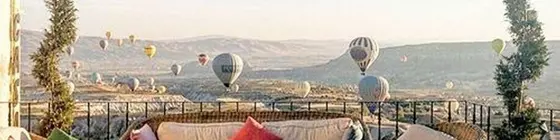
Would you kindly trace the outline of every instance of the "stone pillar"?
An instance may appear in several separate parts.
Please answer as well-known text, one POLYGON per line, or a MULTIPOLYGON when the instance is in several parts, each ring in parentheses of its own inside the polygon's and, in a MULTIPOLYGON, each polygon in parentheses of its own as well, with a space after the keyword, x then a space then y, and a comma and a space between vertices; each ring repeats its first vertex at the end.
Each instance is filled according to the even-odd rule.
POLYGON ((20 110, 20 106, 18 102, 20 102, 20 77, 19 73, 20 49, 20 27, 19 0, 0 0, 0 72, 0 126, 19 126, 20 119, 19 115, 20 110))

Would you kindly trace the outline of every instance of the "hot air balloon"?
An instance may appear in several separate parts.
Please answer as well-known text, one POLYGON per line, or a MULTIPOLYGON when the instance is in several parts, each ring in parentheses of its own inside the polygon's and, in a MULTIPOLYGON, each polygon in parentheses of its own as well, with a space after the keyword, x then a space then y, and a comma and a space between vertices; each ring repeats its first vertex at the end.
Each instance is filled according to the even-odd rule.
POLYGON ((140 83, 138 79, 136 78, 130 78, 127 83, 127 87, 128 86, 130 90, 134 92, 138 87, 140 83))
POLYGON ((93 73, 92 73, 91 77, 91 81, 94 83, 101 84, 102 82, 102 77, 99 73, 95 72, 93 73))
POLYGON ((156 51, 156 47, 153 45, 149 45, 144 48, 144 52, 149 58, 150 59, 155 55, 156 51))
POLYGON ((154 85, 155 81, 156 80, 152 77, 151 76, 148 80, 148 85, 154 85))
POLYGON ((122 46, 124 43, 122 39, 118 39, 118 46, 121 47, 122 47, 122 46))
POLYGON ((307 96, 311 90, 311 86, 309 82, 307 81, 305 81, 300 84, 298 84, 296 90, 298 93, 303 95, 303 98, 307 97, 307 96))
POLYGON ((66 71, 65 72, 65 76, 68 78, 72 78, 73 74, 73 72, 68 70, 66 71))
POLYGON ((491 42, 492 44, 492 49, 499 55, 501 55, 505 47, 505 41, 501 39, 495 39, 491 42))
POLYGON ((459 106, 459 102, 455 99, 449 99, 445 101, 444 100, 443 107, 445 110, 449 110, 449 106, 452 112, 456 112, 458 110, 459 106))
POLYGON ((156 88, 156 92, 161 94, 166 92, 166 87, 164 86, 159 86, 156 88))
POLYGON ((67 83, 68 89, 69 94, 72 95, 73 91, 74 93, 75 86, 73 82, 68 81, 67 83))
POLYGON ((67 49, 65 51, 69 56, 73 54, 74 52, 74 48, 70 46, 65 48, 67 49))
POLYGON ((208 60, 208 56, 205 54, 199 54, 198 56, 198 60, 200 64, 200 65, 205 66, 207 64, 208 60))
POLYGON ((535 108, 536 106, 535 101, 530 97, 525 97, 525 99, 523 101, 523 106, 526 108, 535 108))
POLYGON ((117 78, 119 78, 117 76, 113 76, 111 80, 111 83, 115 84, 113 83, 115 83, 117 78))
POLYGON ((134 44, 136 40, 135 35, 129 35, 129 40, 131 44, 134 44))
POLYGON ((231 84, 233 84, 237 79, 240 75, 243 69, 243 60, 238 55, 230 53, 222 53, 214 58, 212 64, 212 68, 214 72, 216 75, 224 85, 224 86, 229 88, 231 84))
POLYGON ((352 58, 356 63, 360 69, 362 73, 360 74, 365 75, 365 71, 370 67, 377 58, 379 54, 379 47, 375 41, 367 37, 358 37, 351 41, 349 45, 350 51, 349 50, 350 55, 352 58))
POLYGON ((101 40, 99 43, 100 47, 104 50, 106 50, 108 46, 108 41, 106 40, 101 40))
POLYGON ((173 73, 176 77, 181 71, 182 66, 181 68, 181 66, 177 64, 173 64, 171 67, 172 74, 173 73))
MULTIPOLYGON (((362 98, 362 100, 369 101, 377 101, 375 102, 383 101, 387 98, 389 89, 389 85, 386 79, 382 77, 370 76, 366 76, 360 80, 358 87, 358 92, 362 98)), ((377 107, 376 103, 369 103, 371 104, 367 105, 368 109, 371 113, 375 112, 377 107)))
POLYGON ((389 85, 386 79, 380 76, 376 77, 377 76, 366 76, 360 80, 359 85, 358 84, 359 91, 358 91, 363 100, 368 101, 384 101, 387 96, 389 95, 388 90, 389 92, 389 85))
POLYGON ((452 89, 454 86, 453 82, 449 81, 448 82, 447 81, 445 85, 447 89, 452 89))
POLYGON ((80 68, 80 64, 79 61, 73 61, 71 64, 74 69, 79 69, 80 68))
POLYGON ((407 57, 408 56, 404 55, 402 57, 401 55, 400 61, 403 62, 407 62, 407 57))
POLYGON ((108 30, 105 34, 105 35, 107 39, 108 40, 112 39, 111 38, 112 33, 109 31, 108 30))
POLYGON ((77 77, 75 78, 79 80, 83 77, 80 76, 82 75, 78 73, 74 75, 77 75, 74 77, 77 77))
POLYGON ((237 93, 239 90, 239 86, 237 84, 233 84, 235 85, 231 86, 231 92, 237 93))

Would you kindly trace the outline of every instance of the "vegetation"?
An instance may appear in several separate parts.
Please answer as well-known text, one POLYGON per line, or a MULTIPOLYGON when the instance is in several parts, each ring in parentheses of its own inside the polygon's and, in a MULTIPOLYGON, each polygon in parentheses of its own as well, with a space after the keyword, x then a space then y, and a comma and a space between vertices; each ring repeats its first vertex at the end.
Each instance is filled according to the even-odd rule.
POLYGON ((538 21, 537 12, 532 9, 528 0, 502 0, 506 6, 506 11, 505 15, 511 25, 509 31, 513 40, 513 44, 517 47, 517 51, 508 56, 503 56, 495 70, 495 80, 497 85, 498 95, 502 96, 504 104, 507 108, 509 119, 502 122, 501 126, 497 127, 492 131, 495 135, 496 139, 519 140, 531 139, 538 131, 540 116, 537 109, 532 108, 528 108, 522 105, 526 96, 527 85, 536 81, 543 73, 543 68, 548 65, 549 56, 550 54, 545 43, 545 38, 542 32, 542 23, 538 21))
POLYGON ((73 116, 74 102, 68 90, 67 83, 61 79, 58 66, 65 47, 69 47, 76 39, 76 32, 77 28, 75 24, 77 18, 76 14, 77 10, 74 6, 73 0, 45 0, 46 6, 52 14, 49 20, 51 24, 48 29, 45 29, 45 39, 40 44, 40 48, 30 56, 34 64, 32 71, 32 75, 38 80, 38 84, 46 89, 46 92, 50 93, 51 95, 50 101, 51 105, 48 112, 45 112, 45 117, 41 119, 39 128, 40 128, 39 134, 46 137, 55 128, 59 128, 65 131, 69 131, 73 122, 73 116))

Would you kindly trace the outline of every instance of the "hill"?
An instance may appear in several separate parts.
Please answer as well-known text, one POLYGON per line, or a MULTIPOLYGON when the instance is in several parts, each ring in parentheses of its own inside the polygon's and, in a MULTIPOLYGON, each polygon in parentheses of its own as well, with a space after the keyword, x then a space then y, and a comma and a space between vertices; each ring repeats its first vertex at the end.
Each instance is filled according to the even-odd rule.
MULTIPOLYGON (((381 49, 379 57, 366 73, 369 75, 376 75, 385 77, 390 83, 393 89, 438 89, 445 88, 445 81, 452 81, 455 85, 455 90, 469 91, 490 94, 495 92, 494 86, 493 75, 495 65, 499 59, 489 46, 489 42, 472 42, 470 43, 434 43, 415 45, 410 45, 386 48, 381 49), (408 57, 408 62, 401 62, 400 57, 404 55, 408 57)), ((331 84, 357 84, 360 78, 359 69, 347 53, 324 64, 288 70, 269 70, 259 71, 246 75, 252 78, 278 78, 294 80, 300 80, 319 81, 331 84)), ((560 83, 560 56, 553 54, 559 50, 560 41, 551 41, 547 43, 552 53, 549 64, 551 65, 546 68, 542 79, 532 86, 530 92, 537 94, 540 98, 544 99, 552 97, 560 97, 560 94, 555 94, 560 88, 555 84, 560 83)), ((508 46, 503 54, 509 54, 517 48, 508 46)))

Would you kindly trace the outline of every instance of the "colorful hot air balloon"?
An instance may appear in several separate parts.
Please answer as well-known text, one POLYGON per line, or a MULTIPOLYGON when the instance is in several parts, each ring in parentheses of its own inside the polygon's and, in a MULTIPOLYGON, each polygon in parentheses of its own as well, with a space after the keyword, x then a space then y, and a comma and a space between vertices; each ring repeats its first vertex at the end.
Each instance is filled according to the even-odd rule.
POLYGON ((454 86, 453 82, 449 81, 448 82, 447 81, 445 85, 447 89, 452 89, 454 86))
POLYGON ((177 64, 173 64, 171 67, 172 74, 173 73, 176 77, 181 71, 182 66, 181 68, 181 66, 177 64))
POLYGON ((501 55, 505 47, 505 41, 501 39, 495 39, 491 42, 492 44, 492 49, 499 55, 501 55))
POLYGON ((198 56, 198 60, 200 64, 200 65, 205 66, 207 64, 208 60, 208 56, 205 54, 199 54, 198 56))
POLYGON ((445 101, 444 100, 443 107, 445 110, 449 110, 450 107, 452 112, 456 112, 458 110, 459 106, 459 102, 455 99, 449 99, 445 101))
POLYGON ((222 53, 214 58, 212 64, 212 68, 214 72, 216 75, 224 85, 224 86, 229 88, 231 84, 233 84, 237 79, 240 75, 243 69, 243 60, 238 55, 230 53, 222 53))
POLYGON ((70 46, 65 48, 67 49, 65 51, 69 56, 73 54, 74 52, 74 48, 70 46))
POLYGON ((400 61, 403 62, 407 62, 407 57, 408 56, 404 55, 402 57, 401 55, 400 61))
POLYGON ((72 66, 75 70, 80 68, 80 64, 79 61, 73 61, 71 64, 72 66))
POLYGON ((151 76, 148 80, 148 85, 152 86, 153 84, 154 86, 155 81, 156 80, 152 77, 151 76))
POLYGON ((109 31, 108 30, 105 34, 107 40, 110 40, 111 38, 112 33, 109 31))
POLYGON ((140 83, 138 79, 136 78, 130 78, 127 83, 127 87, 128 86, 130 90, 134 92, 138 87, 140 83))
POLYGON ((99 43, 100 47, 104 50, 106 50, 108 46, 108 41, 106 40, 101 40, 99 43))
POLYGON ((365 75, 365 71, 370 67, 377 58, 379 54, 379 47, 377 43, 373 40, 367 37, 358 37, 351 41, 349 45, 350 50, 349 51, 350 55, 352 58, 356 63, 360 69, 362 73, 360 74, 365 75))
POLYGON ((377 76, 366 76, 360 80, 359 85, 358 84, 359 91, 358 91, 363 100, 368 101, 384 101, 385 99, 389 94, 389 85, 386 79, 380 76, 376 77, 377 76))
POLYGON ((67 82, 68 90, 69 94, 72 95, 74 91, 75 87, 74 83, 69 81, 67 82))
POLYGON ((134 44, 136 40, 135 35, 129 35, 129 40, 131 44, 134 44))
POLYGON ((121 47, 122 47, 124 43, 122 39, 118 39, 118 46, 121 47))
POLYGON ((150 59, 155 55, 156 51, 156 47, 153 45, 149 45, 144 48, 144 52, 149 58, 150 59))

